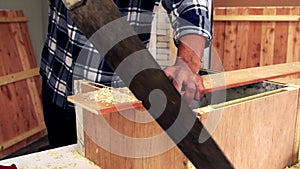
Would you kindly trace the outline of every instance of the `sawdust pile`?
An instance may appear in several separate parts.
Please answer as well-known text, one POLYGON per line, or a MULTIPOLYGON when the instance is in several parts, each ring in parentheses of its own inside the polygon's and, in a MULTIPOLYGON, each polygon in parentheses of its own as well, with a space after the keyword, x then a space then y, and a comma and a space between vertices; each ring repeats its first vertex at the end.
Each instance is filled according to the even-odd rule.
POLYGON ((287 167, 284 169, 300 169, 300 159, 299 159, 297 164, 291 167, 287 167))

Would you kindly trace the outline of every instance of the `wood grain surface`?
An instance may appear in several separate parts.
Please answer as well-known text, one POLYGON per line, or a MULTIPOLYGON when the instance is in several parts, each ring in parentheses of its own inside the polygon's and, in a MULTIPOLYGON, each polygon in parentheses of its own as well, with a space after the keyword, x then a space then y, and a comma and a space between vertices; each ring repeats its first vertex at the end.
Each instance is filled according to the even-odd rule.
POLYGON ((18 77, 23 73, 32 70, 36 70, 37 66, 36 60, 34 56, 29 35, 25 21, 18 22, 18 18, 25 18, 25 17, 22 11, 12 11, 6 10, 4 11, 0 11, 0 18, 8 18, 7 22, 0 23, 0 36, 3 38, 0 42, 0 79, 8 80, 11 83, 6 83, 0 86, 0 100, 1 108, 0 112, 1 116, 0 123, 0 148, 1 146, 0 156, 6 155, 45 135, 45 128, 43 120, 43 114, 41 100, 41 82, 39 76, 29 76, 28 78, 18 77), (8 22, 12 17, 17 19, 11 22, 8 22))
POLYGON ((297 121, 299 94, 299 88, 295 87, 290 88, 283 88, 284 91, 261 97, 238 102, 230 105, 224 105, 217 108, 205 108, 199 110, 205 113, 200 115, 200 118, 204 125, 210 125, 208 121, 214 118, 216 113, 221 113, 221 119, 218 121, 216 129, 211 132, 213 137, 234 166, 236 169, 262 169, 266 168, 271 169, 281 169, 294 164, 297 160, 298 155, 295 156, 294 146, 299 147, 299 142, 295 141, 295 139, 299 139, 299 129, 297 126, 297 121), (203 115, 205 119, 201 119, 203 115))
POLYGON ((266 80, 278 78, 287 76, 300 74, 300 62, 290 62, 292 63, 287 63, 271 65, 267 66, 256 67, 244 69, 228 71, 223 72, 219 73, 202 76, 205 89, 206 93, 218 90, 231 88, 245 85, 263 81, 266 80))
POLYGON ((290 7, 281 7, 276 7, 216 7, 214 10, 215 15, 214 26, 213 28, 215 33, 212 41, 226 72, 227 71, 241 69, 260 66, 283 63, 300 61, 300 49, 299 41, 300 33, 299 28, 300 20, 298 19, 300 14, 300 7, 296 6, 290 7), (256 18, 246 17, 248 16, 256 16, 256 18))

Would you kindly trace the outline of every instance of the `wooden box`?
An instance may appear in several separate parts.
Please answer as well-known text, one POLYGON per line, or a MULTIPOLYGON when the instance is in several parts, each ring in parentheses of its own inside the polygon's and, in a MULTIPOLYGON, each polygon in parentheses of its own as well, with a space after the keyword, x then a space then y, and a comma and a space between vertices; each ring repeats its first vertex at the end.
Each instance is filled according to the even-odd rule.
MULTIPOLYGON (((195 113, 211 133, 213 138, 218 144, 223 152, 237 169, 281 169, 296 162, 298 157, 299 143, 299 119, 297 120, 299 96, 299 88, 296 86, 265 81, 257 83, 216 92, 209 94, 200 102, 196 102, 192 103, 195 113), (219 99, 219 96, 225 96, 227 97, 219 99)), ((68 98, 77 105, 76 108, 78 123, 78 132, 80 152, 86 157, 97 164, 103 169, 118 168, 141 168, 145 169, 170 168, 194 168, 190 162, 165 134, 158 124, 148 114, 139 101, 135 101, 128 103, 106 104, 92 99, 90 93, 94 93, 100 88, 85 81, 78 81, 76 84, 79 94, 68 98)), ((205 141, 204 135, 199 141, 205 141)))

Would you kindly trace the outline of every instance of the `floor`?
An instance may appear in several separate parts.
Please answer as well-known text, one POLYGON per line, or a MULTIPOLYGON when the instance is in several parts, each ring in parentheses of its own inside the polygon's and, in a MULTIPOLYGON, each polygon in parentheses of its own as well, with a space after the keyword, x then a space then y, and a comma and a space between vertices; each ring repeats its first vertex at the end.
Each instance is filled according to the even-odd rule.
POLYGON ((48 138, 49 137, 45 136, 36 141, 32 143, 27 146, 22 148, 17 151, 6 156, 0 159, 1 160, 2 160, 15 157, 36 152, 42 151, 47 149, 48 147, 48 138))

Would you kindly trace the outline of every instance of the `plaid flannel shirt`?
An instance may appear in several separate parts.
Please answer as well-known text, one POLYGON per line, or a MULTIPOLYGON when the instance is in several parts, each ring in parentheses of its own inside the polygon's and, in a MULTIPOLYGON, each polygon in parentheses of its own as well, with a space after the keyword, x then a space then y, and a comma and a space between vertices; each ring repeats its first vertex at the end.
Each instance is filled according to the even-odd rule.
MULTIPOLYGON (((40 73, 50 92, 53 103, 61 107, 65 107, 68 105, 67 96, 73 94, 72 85, 73 78, 82 78, 108 85, 120 81, 98 53, 94 47, 77 27, 67 14, 67 10, 61 0, 49 0, 49 11, 48 32, 42 54, 40 73)), ((207 0, 162 0, 162 4, 166 10, 177 18, 181 18, 193 24, 191 26, 179 20, 175 21, 173 25, 174 31, 174 37, 175 41, 187 34, 198 34, 211 39, 211 24, 208 18, 207 0)), ((155 5, 159 4, 161 0, 114 0, 119 9, 133 27, 138 33, 140 28, 144 33, 138 34, 139 38, 146 44, 149 42, 151 29, 151 16, 147 19, 143 18, 141 14, 145 12, 152 12, 155 5)))

